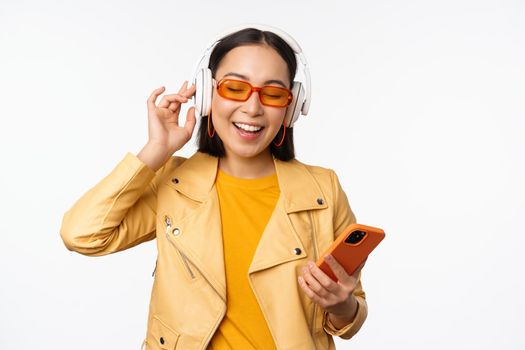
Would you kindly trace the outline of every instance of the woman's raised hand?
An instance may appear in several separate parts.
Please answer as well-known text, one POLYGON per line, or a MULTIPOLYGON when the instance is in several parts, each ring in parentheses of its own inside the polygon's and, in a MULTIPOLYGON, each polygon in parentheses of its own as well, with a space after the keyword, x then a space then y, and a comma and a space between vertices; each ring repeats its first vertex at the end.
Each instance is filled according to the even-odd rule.
POLYGON ((176 94, 172 94, 164 95, 157 106, 156 101, 159 95, 164 92, 165 88, 163 87, 154 90, 147 101, 148 111, 148 128, 149 142, 165 147, 167 151, 173 153, 181 148, 190 140, 196 123, 195 117, 194 106, 187 111, 185 126, 179 126, 179 116, 181 104, 188 102, 188 100, 195 92, 195 86, 187 87, 188 83, 187 80, 176 94))
POLYGON ((170 158, 172 154, 183 147, 191 138, 196 123, 195 112, 195 108, 191 107, 187 112, 186 119, 184 126, 179 126, 179 116, 181 104, 188 102, 188 100, 195 92, 195 87, 193 84, 188 88, 188 82, 186 81, 177 93, 173 94, 164 95, 157 106, 156 103, 158 96, 165 91, 164 86, 153 91, 147 101, 148 115, 148 142, 137 156, 152 169, 156 171, 159 168, 170 158))

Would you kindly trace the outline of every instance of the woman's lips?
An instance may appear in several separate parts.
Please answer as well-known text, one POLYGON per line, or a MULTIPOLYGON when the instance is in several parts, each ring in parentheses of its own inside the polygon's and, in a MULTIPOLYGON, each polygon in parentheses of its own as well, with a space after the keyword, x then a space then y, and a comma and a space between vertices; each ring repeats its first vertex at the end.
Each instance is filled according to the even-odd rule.
POLYGON ((253 132, 244 130, 232 123, 232 124, 235 128, 240 136, 242 138, 246 140, 253 140, 257 138, 262 132, 263 129, 264 131, 264 127, 263 127, 258 131, 253 132))

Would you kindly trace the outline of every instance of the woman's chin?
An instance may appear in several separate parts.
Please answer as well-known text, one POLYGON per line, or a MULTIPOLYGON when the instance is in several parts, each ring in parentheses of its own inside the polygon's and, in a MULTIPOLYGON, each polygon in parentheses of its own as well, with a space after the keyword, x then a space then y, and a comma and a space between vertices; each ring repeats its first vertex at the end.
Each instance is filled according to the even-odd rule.
POLYGON ((266 155, 269 151, 268 145, 266 148, 256 145, 235 145, 234 147, 227 149, 227 156, 231 155, 235 157, 248 159, 266 155))

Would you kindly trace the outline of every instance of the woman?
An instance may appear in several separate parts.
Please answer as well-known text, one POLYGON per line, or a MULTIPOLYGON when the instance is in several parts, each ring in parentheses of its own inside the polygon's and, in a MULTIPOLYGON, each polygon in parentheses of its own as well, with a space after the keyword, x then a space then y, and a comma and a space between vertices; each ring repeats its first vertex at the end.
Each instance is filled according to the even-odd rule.
POLYGON ((198 135, 199 152, 187 159, 173 155, 190 140, 196 123, 195 108, 188 109, 185 125, 179 125, 178 118, 181 105, 207 88, 184 83, 177 94, 166 94, 156 103, 164 88, 155 89, 148 100, 149 141, 137 155, 128 153, 112 172, 78 200, 64 216, 61 235, 68 249, 92 256, 110 254, 156 238, 158 254, 149 312, 147 335, 143 345, 152 349, 334 349, 333 335, 348 339, 358 331, 366 318, 367 306, 359 277, 362 266, 351 276, 334 259, 326 258, 339 282, 335 282, 314 265, 319 256, 355 218, 334 172, 328 169, 305 165, 294 159, 293 125, 299 113, 295 106, 304 96, 300 82, 295 82, 297 44, 283 32, 271 27, 258 26, 233 32, 216 42, 209 57, 210 101, 197 100, 201 119, 198 135))

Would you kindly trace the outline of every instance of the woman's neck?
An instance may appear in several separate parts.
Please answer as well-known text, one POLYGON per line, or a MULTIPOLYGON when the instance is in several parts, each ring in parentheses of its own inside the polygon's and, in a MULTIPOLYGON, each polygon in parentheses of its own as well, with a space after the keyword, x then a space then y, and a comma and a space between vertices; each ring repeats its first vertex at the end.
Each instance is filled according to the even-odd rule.
POLYGON ((226 152, 227 154, 219 160, 219 168, 223 171, 232 176, 242 178, 258 178, 270 175, 275 173, 274 161, 269 149, 265 152, 262 152, 256 156, 248 158, 244 157, 241 157, 230 152, 226 152))

